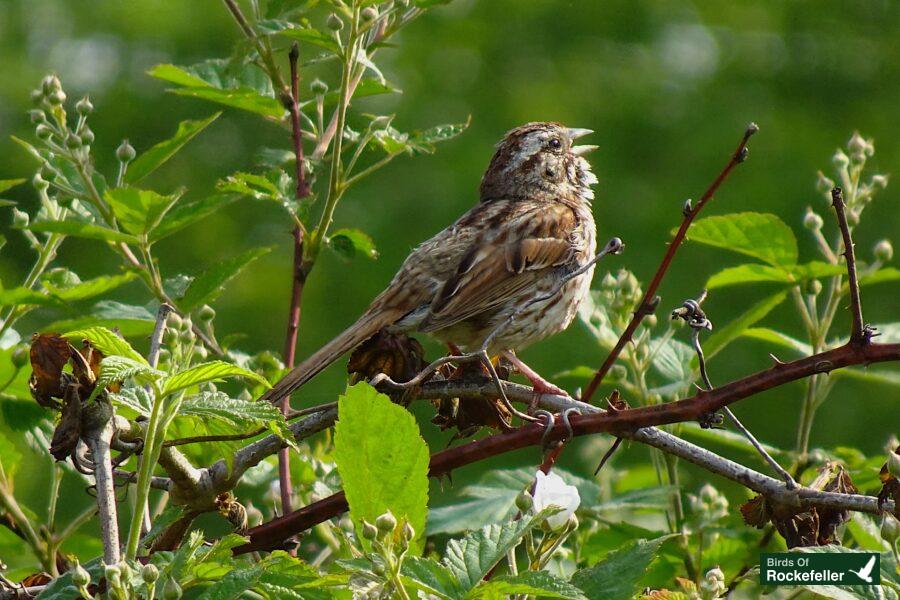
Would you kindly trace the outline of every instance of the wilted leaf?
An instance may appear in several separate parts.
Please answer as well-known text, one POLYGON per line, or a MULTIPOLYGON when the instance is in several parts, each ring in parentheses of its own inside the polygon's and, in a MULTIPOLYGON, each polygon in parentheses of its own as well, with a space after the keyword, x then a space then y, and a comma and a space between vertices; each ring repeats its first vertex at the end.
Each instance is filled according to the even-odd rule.
POLYGON ((703 218, 694 222, 688 231, 688 240, 729 250, 756 258, 776 267, 791 267, 796 264, 798 255, 797 242, 792 230, 777 216, 765 213, 744 212, 703 218))
POLYGON ((180 122, 174 136, 155 145, 140 155, 128 166, 125 181, 131 184, 136 183, 157 169, 167 161, 194 137, 219 117, 221 113, 215 113, 206 119, 200 120, 188 120, 180 122))
POLYGON ((60 405, 54 399, 61 399, 64 391, 61 380, 63 369, 71 357, 73 350, 68 341, 58 334, 51 333, 47 334, 37 334, 33 335, 30 351, 30 359, 32 370, 30 386, 36 401, 45 408, 55 408, 60 405))
POLYGON ((178 305, 186 312, 192 311, 202 305, 211 303, 219 296, 225 284, 235 277, 252 262, 270 251, 270 247, 257 247, 229 259, 222 260, 211 266, 196 277, 188 287, 178 305))

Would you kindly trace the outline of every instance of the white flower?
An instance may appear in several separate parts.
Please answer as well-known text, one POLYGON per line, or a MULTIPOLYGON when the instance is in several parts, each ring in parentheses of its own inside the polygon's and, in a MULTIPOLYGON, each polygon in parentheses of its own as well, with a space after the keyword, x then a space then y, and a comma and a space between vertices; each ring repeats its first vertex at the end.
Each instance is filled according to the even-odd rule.
POLYGON ((548 507, 553 506, 560 507, 562 511, 548 517, 547 522, 552 530, 558 530, 565 526, 580 504, 580 496, 576 487, 565 483, 561 477, 554 473, 546 474, 539 470, 536 474, 536 482, 534 492, 534 511, 537 513, 548 507))

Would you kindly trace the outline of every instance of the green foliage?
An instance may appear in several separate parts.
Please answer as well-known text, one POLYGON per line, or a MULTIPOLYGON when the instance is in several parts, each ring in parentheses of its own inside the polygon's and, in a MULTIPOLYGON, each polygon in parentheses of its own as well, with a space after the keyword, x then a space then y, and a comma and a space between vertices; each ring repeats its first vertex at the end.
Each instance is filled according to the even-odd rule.
POLYGON ((239 274, 255 260, 268 253, 271 249, 266 247, 252 249, 228 259, 224 260, 209 268, 193 279, 180 299, 180 305, 187 311, 191 311, 205 304, 213 302, 222 292, 225 285, 239 274))
POLYGON ((592 567, 577 571, 572 578, 572 582, 581 589, 588 598, 600 600, 627 600, 633 597, 645 572, 655 557, 662 544, 674 536, 664 536, 650 540, 638 540, 629 542, 592 567))
POLYGON ((335 428, 335 446, 334 455, 350 508, 350 515, 360 532, 363 520, 373 524, 378 517, 390 510, 399 520, 408 522, 416 532, 416 547, 421 548, 426 524, 428 493, 428 447, 419 435, 419 429, 412 415, 366 384, 358 382, 339 398, 338 419, 335 428))
POLYGON ((149 190, 143 190, 131 187, 122 187, 106 191, 105 199, 112 209, 124 229, 136 236, 142 236, 152 239, 152 232, 179 198, 181 193, 165 196, 149 190))
POLYGON ((85 329, 70 331, 62 335, 72 340, 84 339, 89 341, 93 347, 99 350, 106 356, 119 356, 127 358, 139 364, 148 365, 146 359, 133 348, 122 338, 112 331, 104 327, 91 327, 85 329))
POLYGON ((153 146, 136 158, 129 166, 125 179, 130 184, 138 183, 144 178, 155 171, 173 156, 185 145, 219 117, 222 113, 215 113, 206 119, 183 121, 179 123, 178 128, 174 136, 153 146))
POLYGON ((233 364, 222 361, 212 361, 198 364, 179 372, 173 374, 166 379, 161 392, 167 395, 197 386, 204 383, 220 381, 227 377, 241 377, 249 379, 268 387, 268 382, 258 374, 233 364))
POLYGON ((776 267, 790 267, 796 264, 798 256, 797 242, 792 230, 776 215, 747 212, 727 215, 706 217, 696 220, 688 230, 688 237, 691 241, 729 250, 750 256, 776 267))

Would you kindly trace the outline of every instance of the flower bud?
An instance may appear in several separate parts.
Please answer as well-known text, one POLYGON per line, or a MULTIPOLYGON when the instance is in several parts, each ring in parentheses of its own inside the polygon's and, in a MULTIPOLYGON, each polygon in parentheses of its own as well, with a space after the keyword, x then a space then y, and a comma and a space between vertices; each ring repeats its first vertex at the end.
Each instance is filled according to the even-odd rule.
POLYGON ((167 346, 172 346, 176 344, 178 340, 178 332, 170 328, 168 328, 164 331, 162 340, 163 344, 167 346))
POLYGON ((326 23, 327 27, 331 30, 336 32, 342 30, 344 23, 335 13, 331 13, 328 17, 326 23))
POLYGON ((627 369, 622 365, 613 365, 610 369, 609 373, 611 381, 625 381, 627 378, 627 369))
POLYGON ((415 538, 415 531, 409 522, 405 522, 403 529, 403 536, 405 540, 411 541, 415 538))
POLYGON ((649 329, 654 328, 658 322, 658 317, 654 314, 650 314, 645 316, 643 320, 644 325, 649 329))
POLYGON ((376 8, 372 6, 369 6, 362 10, 361 17, 364 22, 370 22, 375 20, 378 16, 378 12, 376 8))
POLYGON ((88 571, 84 569, 80 563, 76 559, 76 563, 72 573, 72 580, 76 587, 82 588, 88 586, 91 581, 91 577, 88 571))
POLYGON ((37 109, 33 109, 28 111, 29 118, 31 122, 37 124, 46 122, 46 115, 43 110, 37 109))
POLYGON ((864 152, 868 144, 865 139, 864 140, 858 131, 853 133, 853 134, 848 142, 847 147, 851 152, 864 152))
POLYGON ((832 162, 840 169, 846 168, 849 164, 849 158, 842 150, 838 149, 835 153, 832 158, 832 162))
POLYGON ((33 104, 38 105, 43 101, 44 97, 43 91, 39 89, 35 89, 30 93, 30 98, 33 104))
POLYGON ((141 573, 141 578, 146 584, 151 585, 156 582, 159 576, 159 572, 157 567, 152 564, 147 564, 142 567, 141 573))
POLYGON ((104 571, 104 575, 107 581, 113 586, 118 586, 121 572, 117 565, 107 565, 104 571))
POLYGON ((375 539, 378 534, 378 528, 370 523, 363 521, 361 531, 361 535, 364 539, 371 540, 375 539))
POLYGON ((78 114, 84 116, 89 115, 93 111, 94 107, 93 105, 87 96, 85 96, 76 103, 76 110, 78 114))
POLYGON ((167 581, 164 587, 162 596, 164 600, 179 600, 182 596, 182 590, 179 584, 174 579, 170 577, 167 581))
POLYGON ((877 174, 879 175, 874 175, 871 179, 871 183, 873 187, 880 187, 883 189, 887 187, 888 181, 888 176, 881 174, 877 174))
POLYGON ((12 224, 14 228, 23 228, 27 227, 30 221, 29 215, 25 212, 13 207, 13 217, 12 224))
POLYGON ((49 95, 61 88, 61 84, 58 78, 54 75, 48 75, 43 78, 41 85, 42 93, 45 95, 49 95))
POLYGON ((892 260, 893 254, 893 250, 891 242, 885 239, 878 242, 873 249, 873 253, 876 259, 883 262, 888 262, 892 260))
POLYGON ((178 313, 174 312, 170 312, 167 316, 166 323, 167 327, 174 329, 179 329, 182 327, 183 321, 182 317, 178 313))
POLYGON ((813 279, 808 282, 808 286, 807 288, 809 293, 815 296, 821 293, 823 287, 821 282, 817 279, 813 279))
POLYGON ((807 211, 803 219, 803 226, 810 231, 820 231, 824 224, 824 219, 810 208, 807 208, 807 211))
POLYGON ((95 139, 95 136, 93 132, 90 128, 85 127, 81 133, 80 137, 82 141, 85 145, 92 145, 95 139))
POLYGON ((532 509, 534 504, 532 495, 526 490, 524 490, 518 494, 515 500, 515 504, 517 508, 520 512, 524 514, 530 512, 532 509))
POLYGON ((124 163, 128 163, 134 159, 136 155, 136 151, 130 144, 126 138, 119 146, 116 151, 116 156, 119 161, 124 163))
POLYGON ((45 191, 49 186, 49 182, 43 178, 40 172, 35 174, 32 180, 32 183, 36 190, 40 192, 45 191))
POLYGON ((885 512, 882 519, 881 530, 880 530, 882 538, 890 544, 895 545, 900 537, 900 521, 895 517, 889 513, 885 512))
POLYGON ((12 351, 10 359, 13 365, 16 369, 20 369, 30 363, 30 354, 29 347, 25 344, 19 344, 12 351))
POLYGON ((200 360, 205 360, 208 356, 209 352, 205 346, 201 345, 195 348, 195 353, 200 360))
POLYGON ((314 95, 324 95, 328 90, 328 86, 325 82, 320 79, 316 78, 310 84, 310 88, 314 95))
POLYGON ((889 474, 896 478, 900 478, 900 455, 896 452, 890 452, 887 462, 887 469, 889 474))
POLYGON ((50 138, 53 133, 53 129, 49 126, 43 123, 37 125, 35 132, 37 137, 40 139, 46 140, 50 138))
POLYGON ((66 146, 70 149, 76 150, 82 146, 82 141, 78 135, 74 134, 70 134, 66 139, 66 146))
POLYGON ((383 576, 387 573, 384 565, 379 562, 375 562, 372 567, 372 570, 376 575, 383 576))
POLYGON ((206 322, 213 320, 215 317, 216 313, 214 309, 208 305, 203 305, 199 311, 198 315, 200 320, 206 322))
POLYGON ((65 102, 67 97, 65 93, 60 89, 48 95, 48 100, 51 105, 61 105, 65 102))
POLYGON ((389 510, 376 518, 375 524, 379 532, 383 534, 388 534, 393 532, 397 525, 397 520, 389 510))
POLYGON ((818 171, 817 176, 816 189, 821 193, 827 193, 834 188, 835 184, 833 180, 824 175, 823 171, 818 171))
POLYGON ((724 574, 719 567, 715 567, 706 573, 699 586, 702 593, 702 598, 712 600, 720 597, 726 590, 724 574))

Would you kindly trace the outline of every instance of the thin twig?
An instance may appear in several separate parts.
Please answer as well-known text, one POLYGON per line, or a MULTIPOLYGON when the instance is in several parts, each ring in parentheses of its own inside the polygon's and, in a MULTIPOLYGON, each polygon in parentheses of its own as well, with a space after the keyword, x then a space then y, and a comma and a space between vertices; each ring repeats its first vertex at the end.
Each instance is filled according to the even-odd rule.
POLYGON ((867 343, 871 336, 867 334, 863 319, 856 265, 854 247, 849 226, 846 217, 842 189, 836 186, 832 191, 832 206, 834 207, 843 242, 848 276, 848 286, 850 299, 851 325, 850 341, 856 343, 867 343))
POLYGON ((758 126, 752 122, 747 128, 737 148, 726 165, 693 208, 686 202, 683 213, 684 218, 677 232, 668 246, 661 263, 646 290, 631 320, 614 347, 587 387, 583 396, 584 402, 589 402, 598 387, 633 335, 643 318, 654 312, 657 291, 677 251, 685 237, 689 226, 725 180, 734 167, 744 161, 747 155, 747 144, 751 136, 758 131, 758 126))

